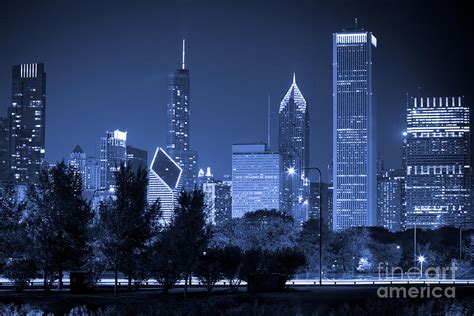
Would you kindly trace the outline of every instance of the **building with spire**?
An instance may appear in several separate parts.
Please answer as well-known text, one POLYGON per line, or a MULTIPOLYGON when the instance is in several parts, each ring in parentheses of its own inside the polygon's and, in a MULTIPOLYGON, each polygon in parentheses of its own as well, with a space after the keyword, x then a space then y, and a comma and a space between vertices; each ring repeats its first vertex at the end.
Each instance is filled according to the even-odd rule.
POLYGON ((293 215, 295 222, 302 223, 308 219, 309 189, 309 182, 306 169, 309 163, 309 116, 307 103, 296 83, 296 77, 293 73, 293 81, 289 89, 280 104, 279 113, 279 152, 281 156, 282 163, 281 176, 282 181, 280 202, 281 206, 281 210, 293 215))
POLYGON ((356 226, 376 226, 376 214, 377 210, 376 197, 376 171, 377 159, 376 155, 375 122, 373 95, 373 52, 378 42, 371 32, 353 30, 333 34, 333 200, 333 230, 341 230, 356 226))
POLYGON ((193 190, 197 184, 197 167, 198 155, 196 151, 190 149, 190 80, 189 71, 185 65, 185 40, 183 40, 182 60, 182 64, 181 68, 168 75, 168 94, 167 115, 168 129, 166 150, 169 155, 183 170, 183 175, 181 180, 183 189, 189 191, 193 190))

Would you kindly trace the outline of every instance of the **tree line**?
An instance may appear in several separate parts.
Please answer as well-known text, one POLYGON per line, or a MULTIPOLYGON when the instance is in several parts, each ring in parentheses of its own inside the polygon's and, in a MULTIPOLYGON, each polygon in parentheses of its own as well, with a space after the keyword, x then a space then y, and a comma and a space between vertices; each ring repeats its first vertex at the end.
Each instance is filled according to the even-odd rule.
MULTIPOLYGON (((172 221, 166 222, 162 219, 159 200, 149 206, 147 202, 148 171, 139 168, 135 173, 130 165, 121 165, 116 174, 115 198, 100 202, 97 213, 92 210, 91 203, 83 197, 81 177, 72 166, 60 162, 49 170, 42 171, 37 185, 29 185, 25 199, 18 201, 14 186, 8 183, 3 187, 0 197, 0 273, 13 282, 17 291, 27 287, 32 279, 42 276, 44 290, 50 290, 55 282, 59 290, 63 288, 64 273, 70 271, 86 271, 92 283, 98 281, 106 270, 114 274, 114 289, 117 294, 119 273, 127 277, 129 290, 149 280, 155 278, 166 292, 183 279, 185 296, 193 276, 211 292, 217 281, 224 280, 232 291, 236 290, 242 280, 247 282, 250 290, 261 288, 285 288, 285 282, 297 274, 313 277, 319 274, 319 220, 310 220, 301 227, 295 224, 292 217, 276 210, 261 210, 247 213, 241 218, 234 218, 219 226, 210 225, 203 191, 181 192, 172 221)), ((366 228, 358 227, 339 232, 323 231, 323 274, 325 278, 349 277, 377 273, 378 263, 405 268, 413 266, 413 231, 393 233, 378 227, 366 228)), ((452 226, 432 231, 418 231, 418 252, 426 257, 429 265, 442 267, 449 266, 455 258, 457 266, 461 268, 458 276, 470 274, 474 257, 474 245, 471 231, 464 233, 461 243, 461 257, 459 259, 458 230, 452 226)))

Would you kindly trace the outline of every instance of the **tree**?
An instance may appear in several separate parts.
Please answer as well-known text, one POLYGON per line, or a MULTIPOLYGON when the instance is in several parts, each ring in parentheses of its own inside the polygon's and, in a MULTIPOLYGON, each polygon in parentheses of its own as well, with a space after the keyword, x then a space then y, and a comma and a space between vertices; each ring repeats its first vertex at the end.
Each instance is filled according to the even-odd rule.
MULTIPOLYGON (((319 219, 311 219, 304 223, 302 230, 298 239, 298 247, 305 255, 307 259, 307 265, 306 267, 308 271, 313 272, 319 271, 319 219)), ((325 232, 324 236, 328 236, 325 232)))
POLYGON ((16 290, 20 291, 27 286, 32 278, 36 277, 37 271, 36 264, 32 257, 32 245, 31 241, 26 233, 26 224, 24 218, 25 202, 17 202, 15 189, 12 183, 8 181, 0 191, 0 271, 2 271, 5 277, 13 281, 16 290))
POLYGON ((82 196, 82 185, 81 178, 74 167, 68 166, 62 161, 48 171, 44 170, 40 173, 38 185, 30 185, 28 193, 28 230, 35 246, 36 252, 36 258, 43 272, 45 290, 48 285, 48 279, 52 282, 56 276, 58 279, 58 288, 62 290, 64 270, 80 268, 86 263, 90 254, 89 239, 89 230, 93 215, 89 204, 82 196))
POLYGON ((223 252, 221 249, 215 248, 209 248, 202 253, 198 258, 197 264, 195 270, 195 274, 198 278, 205 286, 209 293, 211 292, 216 282, 222 278, 222 270, 221 259, 223 252))
POLYGON ((235 292, 240 284, 240 272, 243 258, 243 254, 239 247, 235 246, 227 246, 222 249, 220 257, 222 275, 229 283, 230 291, 235 292))
POLYGON ((229 221, 217 229, 211 241, 211 246, 223 247, 223 245, 230 245, 237 246, 245 251, 256 248, 266 250, 275 250, 279 248, 292 247, 296 247, 296 241, 299 236, 292 217, 282 212, 275 210, 258 210, 258 211, 246 213, 243 218, 236 218, 229 221))
POLYGON ((160 234, 158 239, 154 244, 150 262, 151 272, 157 281, 162 285, 163 291, 165 293, 174 286, 180 277, 180 269, 178 264, 179 260, 176 248, 177 245, 175 237, 175 230, 168 226, 164 228, 160 234))
POLYGON ((129 289, 131 288, 133 279, 145 279, 144 262, 157 231, 160 205, 158 201, 148 207, 146 196, 148 180, 146 170, 140 167, 135 174, 130 165, 121 164, 116 175, 116 198, 100 204, 98 227, 103 231, 99 243, 102 251, 114 273, 114 291, 117 296, 118 272, 122 272, 127 276, 129 289))
POLYGON ((188 286, 188 282, 195 269, 198 258, 204 252, 207 247, 210 236, 210 229, 206 222, 206 217, 204 199, 204 193, 200 190, 194 190, 191 192, 182 191, 178 200, 178 206, 175 210, 175 214, 170 225, 170 234, 174 237, 175 247, 174 252, 178 261, 177 264, 181 273, 182 277, 185 281, 185 288, 184 295, 186 299, 188 286))

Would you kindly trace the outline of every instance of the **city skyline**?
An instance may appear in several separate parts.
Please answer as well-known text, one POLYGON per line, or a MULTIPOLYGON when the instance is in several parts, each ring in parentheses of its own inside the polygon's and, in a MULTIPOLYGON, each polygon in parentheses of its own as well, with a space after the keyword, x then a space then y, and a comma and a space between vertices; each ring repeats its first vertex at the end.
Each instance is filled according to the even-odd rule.
MULTIPOLYGON (((379 49, 380 59, 376 61, 384 75, 378 84, 379 123, 383 140, 379 153, 385 157, 389 168, 399 168, 400 147, 398 143, 405 124, 404 113, 406 91, 414 95, 420 85, 423 95, 463 95, 469 92, 465 73, 460 73, 460 66, 473 67, 466 59, 472 49, 471 43, 464 45, 461 51, 459 30, 466 21, 462 14, 454 25, 452 14, 447 14, 442 26, 431 25, 440 37, 445 39, 451 49, 443 57, 447 61, 440 65, 437 61, 441 54, 429 55, 439 46, 431 37, 422 36, 428 31, 409 20, 422 8, 421 4, 412 4, 413 13, 404 13, 399 16, 400 29, 390 30, 383 19, 363 14, 364 2, 349 14, 336 14, 333 5, 300 3, 310 9, 320 8, 324 12, 338 17, 333 21, 310 22, 303 13, 301 22, 284 26, 273 20, 269 21, 282 35, 306 31, 305 35, 312 39, 308 42, 299 35, 286 39, 297 46, 309 44, 307 54, 279 46, 278 54, 268 54, 280 43, 273 35, 265 36, 265 29, 257 34, 262 42, 254 42, 253 38, 244 39, 238 50, 232 43, 238 34, 230 24, 223 22, 223 30, 218 32, 200 28, 199 19, 183 20, 178 30, 172 30, 165 36, 158 36, 151 27, 149 32, 158 39, 153 45, 135 32, 123 33, 132 47, 147 47, 149 53, 125 48, 123 53, 105 54, 117 42, 117 38, 106 39, 104 46, 91 38, 79 54, 70 38, 61 33, 55 38, 45 35, 41 37, 46 45, 37 46, 25 40, 26 33, 10 19, 2 20, 5 25, 0 35, 8 40, 8 50, 2 53, 1 76, 7 84, 0 87, 1 110, 5 116, 5 107, 9 102, 8 80, 10 65, 38 61, 45 62, 48 75, 48 110, 46 136, 46 158, 50 163, 67 157, 74 144, 80 144, 85 151, 98 157, 97 137, 107 130, 127 130, 133 144, 150 152, 158 145, 164 147, 166 125, 163 116, 166 103, 166 75, 179 65, 180 54, 177 54, 181 38, 186 37, 188 48, 186 56, 193 70, 193 117, 192 121, 193 147, 200 152, 200 167, 211 166, 216 175, 230 174, 230 148, 232 143, 265 140, 266 134, 267 94, 271 94, 272 120, 272 149, 276 148, 278 98, 287 87, 290 72, 296 71, 300 87, 310 105, 311 127, 310 164, 319 166, 328 180, 327 165, 331 160, 330 127, 330 56, 331 34, 343 28, 352 26, 354 16, 359 17, 359 25, 376 33, 383 44, 379 49), (399 43, 399 38, 409 33, 414 38, 424 38, 428 50, 409 40, 399 43), (77 119, 89 120, 90 123, 67 130, 72 121, 65 117, 66 113, 77 119), (89 75, 90 82, 85 81, 84 73, 77 68, 89 69, 98 63, 100 67, 89 75), (55 50, 61 42, 67 51, 59 59, 55 50), (213 128, 220 131, 210 146, 208 139, 213 128), (223 41, 222 45, 203 33, 209 31, 223 41), (127 108, 132 106, 141 112, 129 116, 127 108), (156 124, 142 124, 148 117, 158 119, 156 124), (117 78, 113 65, 118 65, 123 77, 117 78), (453 72, 453 80, 446 80, 447 69, 453 72), (255 110, 250 118, 243 114, 249 109, 255 110), (233 73, 233 76, 215 80, 225 73, 233 73), (143 61, 129 68, 139 56, 143 61), (91 89, 98 79, 103 83, 91 89), (235 86, 236 80, 242 82, 242 87, 235 86), (212 90, 214 98, 205 98, 212 90), (60 137, 66 129, 69 137, 60 137), (203 52, 214 52, 204 58, 203 52), (99 106, 105 111, 93 112, 99 106), (63 80, 65 75, 71 75, 70 80, 63 80), (252 87, 254 80, 262 84, 252 87), (76 98, 66 98, 73 92, 76 98), (237 129, 245 123, 246 129, 237 129), (251 78, 247 83, 241 78, 251 78), (237 111, 236 103, 243 109, 237 111)), ((260 25, 255 16, 238 7, 230 13, 232 17, 249 16, 249 25, 240 31, 246 34, 260 25)), ((180 12, 188 18, 193 8, 204 14, 194 2, 163 7, 164 12, 180 12)), ((102 39, 113 28, 121 28, 108 17, 106 28, 95 37, 102 39)), ((436 3, 429 8, 434 12, 429 18, 435 19, 443 13, 444 7, 436 3)), ((44 7, 33 5, 24 12, 26 16, 34 9, 55 11, 47 2, 44 7)), ((146 9, 156 13, 153 5, 144 4, 132 10, 131 15, 146 9)), ((96 14, 82 24, 90 28, 100 22, 96 14)), ((64 28, 69 29, 76 35, 85 36, 82 32, 63 20, 64 28)), ((281 12, 289 8, 289 4, 281 2, 275 8, 281 12)), ((457 13, 462 12, 462 5, 446 10, 457 13)), ((169 21, 163 18, 156 28, 166 27, 169 21)), ((290 9, 288 14, 302 14, 301 9, 290 9)), ((393 21, 395 14, 385 13, 389 21, 393 21)), ((83 11, 79 10, 75 18, 82 19, 83 11)), ((373 5, 373 11, 381 10, 380 6, 373 5)), ((135 31, 138 26, 135 22, 130 28, 135 31)), ((116 13, 123 11, 123 7, 117 6, 116 13)), ((466 95, 466 104, 470 104, 470 97, 466 95)), ((52 27, 52 22, 48 22, 44 27, 52 27)), ((10 12, 13 8, 7 7, 4 12, 10 12)))

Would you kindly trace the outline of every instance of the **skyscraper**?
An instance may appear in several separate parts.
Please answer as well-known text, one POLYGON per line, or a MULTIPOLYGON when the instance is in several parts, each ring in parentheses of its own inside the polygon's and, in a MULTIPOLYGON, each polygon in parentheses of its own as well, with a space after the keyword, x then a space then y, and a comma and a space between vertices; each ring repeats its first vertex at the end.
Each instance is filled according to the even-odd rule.
POLYGON ((231 186, 230 181, 223 181, 216 184, 214 206, 215 204, 215 221, 216 225, 220 225, 224 223, 232 218, 232 203, 231 186))
POLYGON ((107 190, 115 187, 115 174, 119 169, 121 163, 125 164, 127 160, 126 147, 127 132, 123 132, 119 130, 114 130, 116 131, 106 133, 106 136, 101 138, 100 145, 100 188, 103 190, 107 190))
POLYGON ((12 69, 12 102, 8 110, 10 134, 9 140, 10 174, 11 178, 17 183, 22 183, 35 182, 38 178, 38 176, 45 158, 45 121, 46 99, 46 74, 44 71, 44 64, 40 63, 26 64, 14 65, 12 69))
POLYGON ((126 148, 127 160, 127 164, 130 164, 134 172, 137 172, 139 168, 146 169, 148 168, 148 162, 147 164, 148 155, 147 151, 142 149, 137 148, 129 145, 127 145, 126 148))
POLYGON ((100 188, 100 164, 97 158, 92 156, 86 157, 85 172, 83 186, 84 190, 92 193, 96 190, 100 188))
POLYGON ((309 161, 309 116, 307 103, 298 87, 296 83, 295 74, 293 74, 293 81, 289 89, 280 104, 279 113, 279 150, 282 161, 282 167, 281 210, 293 215, 295 222, 305 222, 308 218, 309 181, 306 176, 306 171, 309 161), (292 170, 289 174, 288 170, 292 170))
POLYGON ((178 195, 181 190, 181 183, 180 179, 182 175, 182 170, 179 166, 162 148, 158 147, 156 151, 149 170, 149 184, 147 198, 148 202, 150 205, 154 203, 159 199, 161 206, 160 210, 161 210, 164 222, 169 223, 173 217, 175 208, 177 204, 178 195))
POLYGON ((470 163, 470 145, 469 106, 465 106, 463 97, 415 97, 407 106, 407 135, 406 158, 407 169, 406 184, 406 214, 407 228, 413 227, 416 222, 417 227, 434 228, 445 225, 457 225, 473 219, 470 213, 470 190, 471 186, 470 163))
POLYGON ((77 171, 81 176, 83 191, 87 198, 91 198, 94 193, 94 191, 99 189, 100 175, 100 166, 99 162, 95 157, 87 156, 81 147, 77 145, 70 154, 68 162, 69 165, 75 167, 77 171))
POLYGON ((85 153, 79 145, 76 145, 75 147, 70 154, 68 162, 69 165, 75 168, 76 172, 81 176, 81 180, 84 188, 84 185, 86 181, 85 177, 86 173, 86 155, 85 153))
POLYGON ((198 156, 196 151, 190 149, 190 83, 189 70, 185 68, 185 42, 183 39, 182 67, 168 76, 168 94, 167 117, 168 123, 167 146, 167 152, 174 161, 183 169, 182 184, 183 189, 189 191, 193 190, 197 183, 197 164, 198 156))
POLYGON ((375 122, 373 98, 373 79, 372 75, 373 65, 373 50, 378 42, 371 32, 359 31, 346 31, 333 34, 333 181, 333 219, 334 230, 340 230, 355 226, 372 226, 376 224, 376 167, 377 159, 376 155, 375 122))
POLYGON ((404 196, 404 189, 405 171, 401 169, 396 170, 392 169, 387 171, 382 171, 377 177, 377 225, 385 228, 391 231, 397 231, 401 230, 402 224, 402 219, 404 196))
POLYGON ((267 151, 265 144, 236 144, 232 146, 232 217, 242 217, 245 213, 263 209, 278 209, 280 205, 280 174, 281 170, 280 159, 280 154, 267 151))

